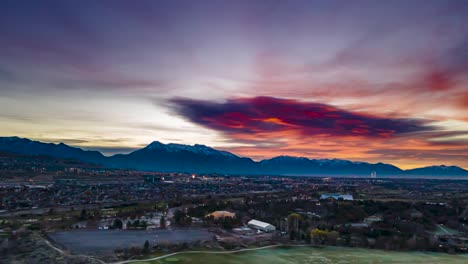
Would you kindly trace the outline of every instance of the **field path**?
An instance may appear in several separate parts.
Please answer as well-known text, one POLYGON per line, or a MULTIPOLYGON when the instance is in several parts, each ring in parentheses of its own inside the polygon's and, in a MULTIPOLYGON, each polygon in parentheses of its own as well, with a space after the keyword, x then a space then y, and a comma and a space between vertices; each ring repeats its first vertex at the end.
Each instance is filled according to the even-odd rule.
MULTIPOLYGON (((287 246, 284 244, 278 244, 276 245, 272 245, 261 247, 256 248, 242 249, 231 251, 202 251, 204 250, 198 251, 185 251, 172 253, 165 255, 153 258, 145 259, 141 259, 129 260, 111 263, 114 264, 123 264, 141 262, 149 261, 153 261, 181 254, 199 253, 204 254, 230 254, 249 251, 253 251, 265 249, 278 247, 283 246, 287 246)), ((289 246, 294 246, 299 247, 308 246, 306 245, 286 245, 289 246)))

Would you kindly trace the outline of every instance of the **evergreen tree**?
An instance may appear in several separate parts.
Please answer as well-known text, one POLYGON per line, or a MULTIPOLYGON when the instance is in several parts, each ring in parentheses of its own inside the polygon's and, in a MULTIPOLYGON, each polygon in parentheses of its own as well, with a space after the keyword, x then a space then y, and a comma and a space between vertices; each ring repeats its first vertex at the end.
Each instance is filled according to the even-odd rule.
POLYGON ((147 239, 144 244, 143 251, 144 253, 148 253, 149 251, 149 242, 147 239))
POLYGON ((117 229, 122 229, 123 225, 123 224, 122 220, 121 220, 117 218, 117 219, 114 220, 112 226, 112 228, 117 229))

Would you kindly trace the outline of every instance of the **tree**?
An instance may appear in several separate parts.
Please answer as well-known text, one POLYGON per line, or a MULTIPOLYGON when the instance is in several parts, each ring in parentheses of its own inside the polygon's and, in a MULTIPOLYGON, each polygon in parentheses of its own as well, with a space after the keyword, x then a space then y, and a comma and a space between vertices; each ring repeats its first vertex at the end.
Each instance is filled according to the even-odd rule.
POLYGON ((149 242, 147 239, 144 244, 143 251, 144 253, 148 253, 149 251, 149 242))
POLYGON ((80 219, 83 220, 87 219, 88 217, 86 209, 82 209, 80 215, 80 219))
POLYGON ((224 229, 232 229, 232 228, 234 224, 234 219, 231 217, 223 217, 221 221, 221 223, 224 229))
POLYGON ((316 228, 311 231, 311 239, 312 239, 314 243, 319 244, 323 244, 323 243, 327 237, 329 232, 325 230, 321 230, 317 228, 316 228))
POLYGON ((99 209, 94 209, 96 210, 93 210, 92 214, 92 218, 96 220, 99 220, 101 215, 101 213, 99 209))
POLYGON ((288 217, 288 223, 289 223, 288 227, 290 234, 290 238, 292 239, 297 238, 295 239, 300 239, 300 224, 302 220, 302 216, 296 213, 291 213, 288 217))
POLYGON ((186 215, 185 213, 179 210, 177 210, 174 214, 174 216, 175 224, 181 226, 190 226, 192 221, 191 217, 186 215))
POLYGON ((114 220, 112 224, 112 228, 115 229, 122 229, 123 225, 123 224, 122 220, 121 220, 117 218, 117 219, 114 220))
POLYGON ((332 231, 327 233, 326 238, 328 244, 335 245, 337 240, 339 237, 339 233, 336 231, 332 231))

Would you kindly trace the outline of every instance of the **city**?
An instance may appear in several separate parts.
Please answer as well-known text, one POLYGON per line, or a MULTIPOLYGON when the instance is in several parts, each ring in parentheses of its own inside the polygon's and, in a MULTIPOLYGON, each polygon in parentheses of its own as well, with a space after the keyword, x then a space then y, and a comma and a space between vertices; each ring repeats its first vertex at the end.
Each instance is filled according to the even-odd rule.
POLYGON ((109 263, 151 255, 160 255, 176 251, 188 251, 200 248, 219 250, 235 250, 274 245, 293 245, 308 244, 318 246, 327 245, 401 251, 413 250, 443 252, 454 254, 466 253, 468 249, 468 181, 463 179, 379 178, 374 172, 367 177, 315 177, 256 175, 235 176, 212 174, 164 173, 109 169, 89 165, 78 161, 54 159, 21 155, 3 155, 2 175, 25 174, 29 171, 40 171, 41 177, 20 180, 13 177, 0 183, 0 223, 2 255, 12 262, 21 253, 24 262, 30 263, 40 251, 45 263, 63 260, 81 262, 84 254, 90 263, 105 261, 109 263), (67 250, 68 254, 58 254, 62 250, 67 250))
POLYGON ((39 0, 0 0, 0 264, 373 264, 467 264, 468 256, 468 0, 196 0, 39 0))

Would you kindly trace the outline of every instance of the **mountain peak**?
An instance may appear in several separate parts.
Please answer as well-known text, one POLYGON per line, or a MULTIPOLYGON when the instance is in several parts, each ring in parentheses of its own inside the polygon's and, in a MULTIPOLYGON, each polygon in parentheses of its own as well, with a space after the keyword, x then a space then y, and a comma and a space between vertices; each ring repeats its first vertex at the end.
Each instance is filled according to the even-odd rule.
POLYGON ((308 158, 304 157, 300 157, 285 155, 281 155, 276 157, 275 157, 272 159, 283 160, 309 160, 308 158))
POLYGON ((149 149, 158 149, 165 146, 166 145, 158 141, 154 141, 152 142, 144 148, 149 149))
POLYGON ((214 149, 210 147, 202 144, 196 144, 192 146, 196 147, 201 148, 214 149))
POLYGON ((158 141, 154 141, 144 149, 153 150, 163 150, 169 152, 179 152, 183 151, 212 156, 218 155, 223 156, 236 157, 234 154, 224 151, 217 150, 208 146, 199 144, 191 145, 180 144, 176 143, 172 143, 164 144, 158 141))
POLYGON ((428 168, 436 169, 447 170, 463 170, 463 169, 457 166, 449 165, 432 165, 434 166, 425 167, 428 168))

